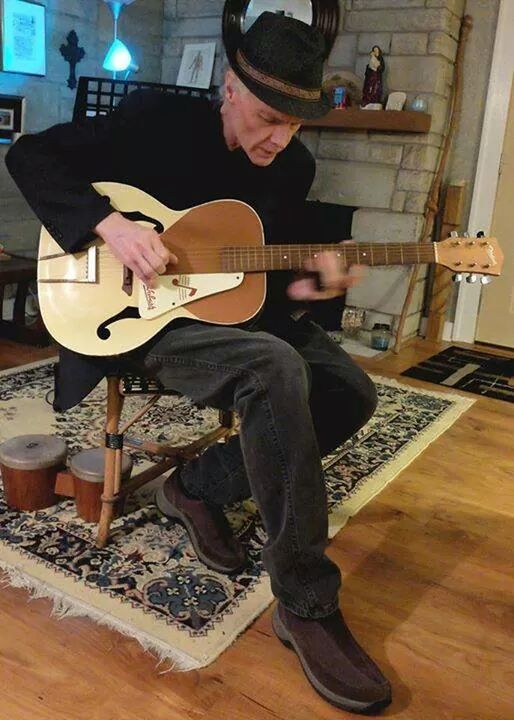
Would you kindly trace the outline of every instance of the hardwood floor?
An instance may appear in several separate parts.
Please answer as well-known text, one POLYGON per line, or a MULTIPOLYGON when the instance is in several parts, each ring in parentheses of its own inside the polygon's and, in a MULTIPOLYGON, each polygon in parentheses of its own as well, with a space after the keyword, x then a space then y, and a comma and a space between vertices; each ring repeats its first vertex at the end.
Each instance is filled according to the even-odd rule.
MULTIPOLYGON (((349 626, 392 681, 394 702, 383 714, 402 720, 514 720, 514 579, 512 549, 514 542, 514 404, 469 395, 478 401, 335 537, 328 552, 343 570, 344 584, 340 599, 349 626)), ((51 619, 49 601, 42 599, 28 603, 25 591, 3 586, 0 595, 0 720, 211 720, 332 719, 351 716, 328 705, 308 686, 295 655, 280 644, 271 629, 269 609, 212 666, 196 672, 160 674, 154 660, 135 642, 85 619, 51 619)), ((361 361, 370 372, 392 376, 441 348, 419 340, 397 355, 361 361)), ((49 350, 27 350, 0 343, 1 365, 26 363, 53 353, 49 350)), ((423 382, 402 378, 402 382, 422 386, 423 382)))

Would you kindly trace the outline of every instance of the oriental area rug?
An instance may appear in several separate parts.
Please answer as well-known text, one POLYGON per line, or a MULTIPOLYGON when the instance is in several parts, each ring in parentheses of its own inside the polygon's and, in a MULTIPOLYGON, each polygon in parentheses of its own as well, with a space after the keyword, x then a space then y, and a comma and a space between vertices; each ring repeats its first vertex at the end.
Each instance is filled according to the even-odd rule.
MULTIPOLYGON (((76 515, 73 500, 68 499, 48 509, 32 513, 9 510, 0 493, 0 567, 2 584, 26 588, 33 597, 51 598, 55 617, 85 616, 136 639, 160 661, 168 661, 170 669, 187 671, 210 664, 273 600, 269 579, 261 564, 260 551, 267 538, 252 500, 226 508, 228 519, 247 550, 249 564, 241 574, 228 576, 209 570, 197 558, 184 529, 160 514, 153 503, 154 488, 147 486, 131 499, 124 516, 114 522, 112 539, 104 550, 94 547, 95 525, 81 521, 76 515)), ((474 402, 457 395, 429 392, 375 376, 380 400, 378 410, 366 427, 324 461, 330 516, 330 537, 334 536, 359 509, 371 500, 474 402)), ((49 403, 53 387, 53 361, 49 360, 0 373, 0 442, 21 434, 48 434, 62 437, 68 446, 68 457, 82 449, 102 445, 106 386, 99 386, 81 405, 65 413, 55 413, 49 403)), ((165 397, 135 426, 135 434, 183 443, 217 425, 217 411, 197 408, 183 398, 165 397)), ((128 449, 138 470, 150 462, 147 456, 128 449)), ((126 398, 127 414, 144 403, 141 395, 126 398)))

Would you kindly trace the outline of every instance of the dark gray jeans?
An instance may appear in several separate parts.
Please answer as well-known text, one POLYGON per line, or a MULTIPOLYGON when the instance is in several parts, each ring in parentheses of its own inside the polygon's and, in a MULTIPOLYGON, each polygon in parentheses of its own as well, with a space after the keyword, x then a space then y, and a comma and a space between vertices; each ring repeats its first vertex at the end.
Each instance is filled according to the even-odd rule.
POLYGON ((273 334, 260 326, 251 330, 211 325, 195 322, 171 329, 143 351, 146 370, 158 377, 165 387, 176 390, 198 403, 225 410, 234 410, 240 415, 240 433, 226 444, 216 444, 183 469, 183 483, 192 493, 211 503, 224 504, 252 496, 256 502, 269 538, 262 552, 262 559, 270 576, 273 593, 289 610, 303 617, 316 618, 327 616, 338 607, 337 593, 341 582, 339 569, 325 554, 328 526, 326 492, 320 458, 352 436, 372 415, 376 406, 376 390, 370 379, 320 327, 304 316, 298 322, 288 317, 273 325, 273 334))

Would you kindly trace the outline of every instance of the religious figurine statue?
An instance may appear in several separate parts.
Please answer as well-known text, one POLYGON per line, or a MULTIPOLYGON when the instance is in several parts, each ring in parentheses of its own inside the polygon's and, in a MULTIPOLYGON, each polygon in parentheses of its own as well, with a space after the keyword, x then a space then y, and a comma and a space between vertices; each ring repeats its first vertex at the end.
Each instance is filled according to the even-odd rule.
POLYGON ((370 105, 369 109, 381 109, 383 89, 382 78, 385 67, 383 56, 380 47, 375 45, 370 52, 369 59, 365 73, 365 79, 363 87, 363 94, 361 106, 363 109, 370 105))

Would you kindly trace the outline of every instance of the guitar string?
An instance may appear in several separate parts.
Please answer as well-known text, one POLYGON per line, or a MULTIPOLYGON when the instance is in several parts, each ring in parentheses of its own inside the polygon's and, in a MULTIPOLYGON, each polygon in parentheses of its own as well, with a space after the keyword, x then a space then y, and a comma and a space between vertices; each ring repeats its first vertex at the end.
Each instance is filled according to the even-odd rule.
MULTIPOLYGON (((275 247, 268 246, 264 248, 260 247, 254 247, 192 250, 187 253, 186 257, 204 259, 215 258, 233 260, 262 261, 266 260, 277 261, 283 260, 296 261, 309 259, 318 254, 325 252, 335 252, 346 261, 369 261, 363 264, 377 264, 381 259, 382 251, 373 250, 373 258, 371 251, 353 248, 347 251, 329 250, 324 249, 308 251, 301 249, 296 249, 292 251, 285 251, 275 247)), ((399 247, 395 248, 389 246, 386 253, 382 254, 389 260, 384 264, 398 264, 390 261, 396 252, 402 260, 410 259, 415 261, 419 259, 428 262, 434 259, 435 253, 432 247, 424 249, 406 248, 399 247)), ((107 248, 106 250, 100 250, 103 262, 111 260, 121 263, 107 248)))

